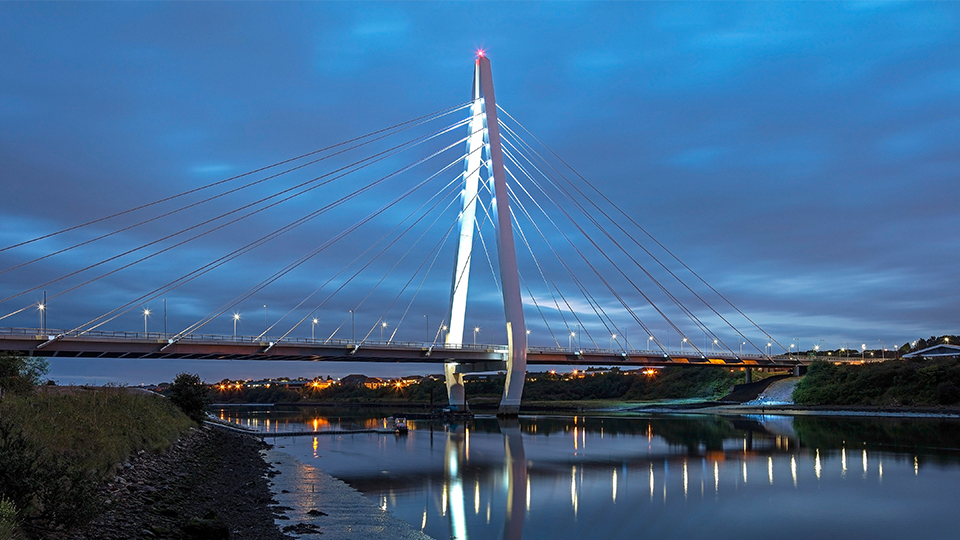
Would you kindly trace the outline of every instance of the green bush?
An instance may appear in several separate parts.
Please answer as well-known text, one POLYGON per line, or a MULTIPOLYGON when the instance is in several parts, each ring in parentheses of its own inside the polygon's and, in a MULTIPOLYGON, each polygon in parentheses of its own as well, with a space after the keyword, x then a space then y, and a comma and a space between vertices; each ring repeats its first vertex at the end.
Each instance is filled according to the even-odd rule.
POLYGON ((17 508, 14 502, 4 497, 0 497, 0 540, 18 540, 22 538, 19 532, 19 524, 17 508))
POLYGON ((835 365, 822 361, 811 364, 806 375, 795 388, 793 398, 796 403, 807 405, 924 406, 954 405, 960 402, 960 361, 951 359, 923 359, 919 360, 893 360, 881 363, 858 365, 835 365))
POLYGON ((4 391, 12 393, 25 393, 31 391, 36 385, 40 384, 40 379, 49 372, 49 364, 45 359, 34 357, 25 357, 7 354, 0 354, 0 396, 4 395, 4 391))
POLYGON ((212 401, 209 391, 198 375, 183 372, 177 374, 173 382, 167 390, 170 400, 195 422, 202 423, 205 418, 205 409, 212 401))

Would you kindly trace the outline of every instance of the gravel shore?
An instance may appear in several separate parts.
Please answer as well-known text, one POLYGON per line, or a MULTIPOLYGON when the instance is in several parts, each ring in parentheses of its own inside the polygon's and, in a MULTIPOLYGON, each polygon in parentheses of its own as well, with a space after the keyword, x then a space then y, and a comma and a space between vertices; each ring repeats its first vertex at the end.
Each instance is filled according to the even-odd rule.
POLYGON ((343 482, 280 451, 253 435, 219 427, 205 426, 185 433, 173 447, 160 454, 140 453, 119 467, 114 478, 103 487, 104 511, 86 526, 69 531, 34 531, 33 536, 53 540, 222 540, 290 540, 298 538, 333 538, 343 540, 432 540, 428 536, 384 510, 343 482))
POLYGON ((84 528, 68 532, 49 532, 41 537, 59 540, 131 540, 135 539, 218 540, 277 540, 293 538, 282 533, 275 524, 275 517, 280 513, 269 487, 269 477, 276 474, 262 458, 262 454, 269 446, 257 437, 216 428, 190 429, 173 447, 161 454, 141 453, 119 467, 113 480, 103 487, 102 493, 106 501, 104 511, 84 528))

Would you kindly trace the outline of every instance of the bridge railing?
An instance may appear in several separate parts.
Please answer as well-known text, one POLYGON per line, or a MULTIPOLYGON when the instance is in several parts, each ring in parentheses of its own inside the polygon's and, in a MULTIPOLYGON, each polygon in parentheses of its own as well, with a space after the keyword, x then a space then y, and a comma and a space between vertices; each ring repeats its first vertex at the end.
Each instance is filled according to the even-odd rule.
MULTIPOLYGON (((139 340, 160 343, 172 340, 194 343, 214 343, 248 345, 259 345, 278 344, 279 337, 211 334, 192 334, 180 337, 176 334, 160 332, 139 332, 94 330, 77 335, 69 336, 75 339, 139 340)), ((430 349, 436 351, 451 350, 498 351, 506 352, 506 345, 498 344, 452 344, 412 341, 390 341, 296 337, 288 337, 279 342, 285 345, 302 345, 306 347, 368 347, 410 349, 430 349)), ((698 353, 690 351, 676 351, 644 350, 613 348, 543 347, 529 346, 528 352, 548 354, 591 356, 686 357, 697 357, 698 353)), ((32 328, 2 327, 0 334, 28 336, 35 338, 41 335, 49 339, 69 331, 60 329, 46 329, 32 328)), ((705 354, 707 358, 730 358, 763 359, 767 357, 763 354, 751 353, 737 354, 713 352, 705 354)), ((787 357, 772 357, 780 360, 787 357)))

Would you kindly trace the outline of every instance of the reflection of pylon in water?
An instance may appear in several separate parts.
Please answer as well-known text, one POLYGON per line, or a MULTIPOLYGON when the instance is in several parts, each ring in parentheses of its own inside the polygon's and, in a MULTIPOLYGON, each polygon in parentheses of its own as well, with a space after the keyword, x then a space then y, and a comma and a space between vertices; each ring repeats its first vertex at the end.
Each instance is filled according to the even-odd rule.
MULTIPOLYGON (((476 219, 476 201, 482 165, 486 158, 487 177, 492 179, 494 196, 492 206, 496 213, 495 225, 507 334, 506 380, 498 415, 517 415, 519 408, 525 375, 527 342, 513 233, 490 62, 481 50, 476 61, 473 84, 473 120, 469 123, 470 135, 468 141, 459 241, 451 290, 450 324, 446 340, 447 345, 462 345, 470 263, 476 219)), ((461 410, 466 407, 462 375, 473 370, 471 365, 448 362, 444 365, 450 406, 461 410)))

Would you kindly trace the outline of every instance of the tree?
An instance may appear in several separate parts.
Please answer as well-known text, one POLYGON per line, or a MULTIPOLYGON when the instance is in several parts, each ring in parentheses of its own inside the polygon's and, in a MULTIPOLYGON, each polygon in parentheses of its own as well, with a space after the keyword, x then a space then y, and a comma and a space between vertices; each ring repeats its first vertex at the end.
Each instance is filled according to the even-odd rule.
POLYGON ((168 390, 169 398, 177 406, 189 417, 198 423, 203 423, 205 416, 205 409, 212 401, 210 394, 198 375, 184 372, 177 374, 168 390))
POLYGON ((49 372, 49 364, 45 359, 37 357, 26 357, 14 355, 4 354, 0 356, 0 396, 6 391, 17 393, 29 392, 35 386, 40 384, 40 379, 49 372))

